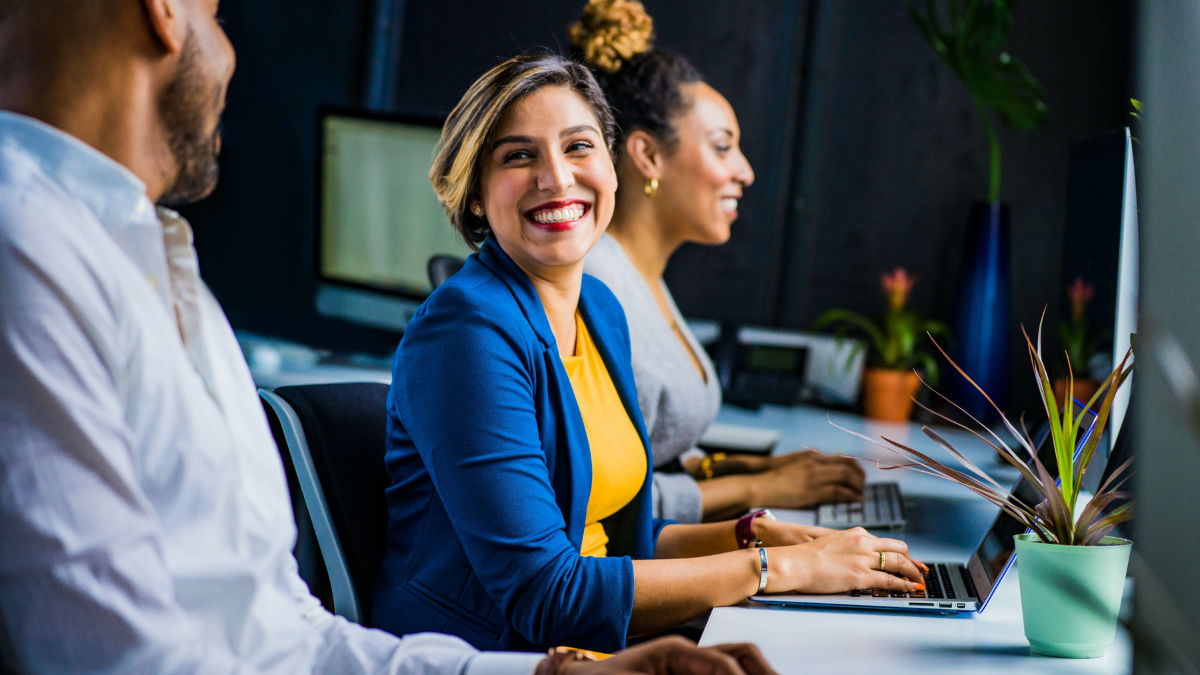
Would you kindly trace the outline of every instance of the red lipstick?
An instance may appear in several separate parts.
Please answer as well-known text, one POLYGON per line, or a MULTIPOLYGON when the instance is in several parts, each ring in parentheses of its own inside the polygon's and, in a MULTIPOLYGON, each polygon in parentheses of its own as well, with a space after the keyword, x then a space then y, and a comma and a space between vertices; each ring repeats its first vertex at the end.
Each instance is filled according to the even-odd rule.
POLYGON ((563 232, 571 229, 581 221, 591 210, 591 204, 584 200, 572 199, 564 200, 548 201, 526 211, 523 215, 530 224, 540 229, 551 232, 563 232), (578 211, 578 215, 568 220, 559 220, 554 217, 554 212, 567 210, 568 214, 559 214, 559 218, 572 215, 569 211, 578 211))

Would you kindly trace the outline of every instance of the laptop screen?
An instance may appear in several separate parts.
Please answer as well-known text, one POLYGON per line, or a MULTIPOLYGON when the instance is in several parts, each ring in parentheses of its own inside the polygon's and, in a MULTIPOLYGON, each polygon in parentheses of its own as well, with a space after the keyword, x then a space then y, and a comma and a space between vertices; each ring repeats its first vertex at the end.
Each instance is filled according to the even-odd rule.
MULTIPOLYGON (((1027 532, 1027 527, 1004 510, 1000 510, 988 531, 982 539, 967 566, 979 598, 984 601, 981 611, 991 593, 1011 563, 1015 547, 1014 536, 1027 532)), ((1033 506, 1041 502, 1040 491, 1026 479, 1022 477, 1011 490, 1011 495, 1026 505, 1033 506)), ((1057 467, 1052 444, 1045 442, 1044 435, 1038 446, 1038 457, 1052 477, 1057 478, 1057 467)), ((1090 410, 1085 410, 1085 416, 1080 426, 1088 431, 1079 439, 1075 452, 1077 459, 1084 444, 1090 436, 1096 417, 1090 410)))

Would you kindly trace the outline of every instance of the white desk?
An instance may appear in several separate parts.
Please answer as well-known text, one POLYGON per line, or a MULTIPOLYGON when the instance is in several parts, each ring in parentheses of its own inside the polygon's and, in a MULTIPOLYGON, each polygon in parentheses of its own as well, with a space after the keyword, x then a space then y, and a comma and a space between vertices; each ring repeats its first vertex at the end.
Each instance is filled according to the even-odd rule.
MULTIPOLYGON (((751 642, 758 644, 774 668, 781 673, 862 673, 868 675, 896 673, 1086 673, 1125 674, 1131 670, 1132 659, 1129 635, 1119 628, 1117 639, 1105 658, 1086 660, 1053 659, 1030 654, 1023 627, 1016 566, 1007 574, 983 614, 943 615, 827 609, 778 608, 750 603, 713 610, 700 643, 751 642)), ((906 470, 883 471, 867 464, 868 481, 890 480, 900 483, 906 502, 909 523, 903 532, 878 534, 904 539, 917 559, 965 562, 999 509, 955 484, 906 470)), ((874 438, 882 434, 941 459, 946 456, 915 426, 869 422, 857 416, 809 408, 768 407, 754 413, 725 406, 717 422, 778 429, 782 436, 775 452, 790 452, 807 447, 891 462, 898 457, 828 424, 827 415, 837 424, 874 438)), ((941 434, 1002 484, 1014 482, 1019 476, 1014 468, 999 465, 992 450, 964 431, 948 431, 941 434)))

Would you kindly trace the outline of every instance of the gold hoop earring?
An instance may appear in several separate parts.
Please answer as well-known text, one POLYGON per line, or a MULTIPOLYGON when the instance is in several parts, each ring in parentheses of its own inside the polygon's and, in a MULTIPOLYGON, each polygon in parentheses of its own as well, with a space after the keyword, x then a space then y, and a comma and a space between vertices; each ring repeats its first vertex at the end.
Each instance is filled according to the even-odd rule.
POLYGON ((644 190, 646 196, 653 199, 656 195, 659 186, 659 182, 657 178, 650 178, 645 181, 644 190))

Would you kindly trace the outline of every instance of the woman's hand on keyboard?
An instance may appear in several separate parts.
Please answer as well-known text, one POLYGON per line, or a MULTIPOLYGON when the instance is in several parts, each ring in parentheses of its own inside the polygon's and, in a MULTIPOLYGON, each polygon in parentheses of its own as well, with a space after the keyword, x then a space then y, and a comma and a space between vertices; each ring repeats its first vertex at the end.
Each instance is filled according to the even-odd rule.
POLYGON ((862 499, 865 480, 865 473, 857 461, 851 458, 824 454, 814 450, 771 457, 772 468, 758 475, 754 480, 752 502, 755 506, 787 508, 810 508, 822 503, 831 502, 858 501, 862 499))
POLYGON ((805 544, 768 549, 769 565, 767 593, 838 593, 870 588, 909 592, 924 589, 923 577, 917 564, 908 557, 908 547, 903 541, 875 537, 862 528, 855 528, 813 539, 805 544), (880 572, 880 551, 886 554, 886 569, 880 572))

